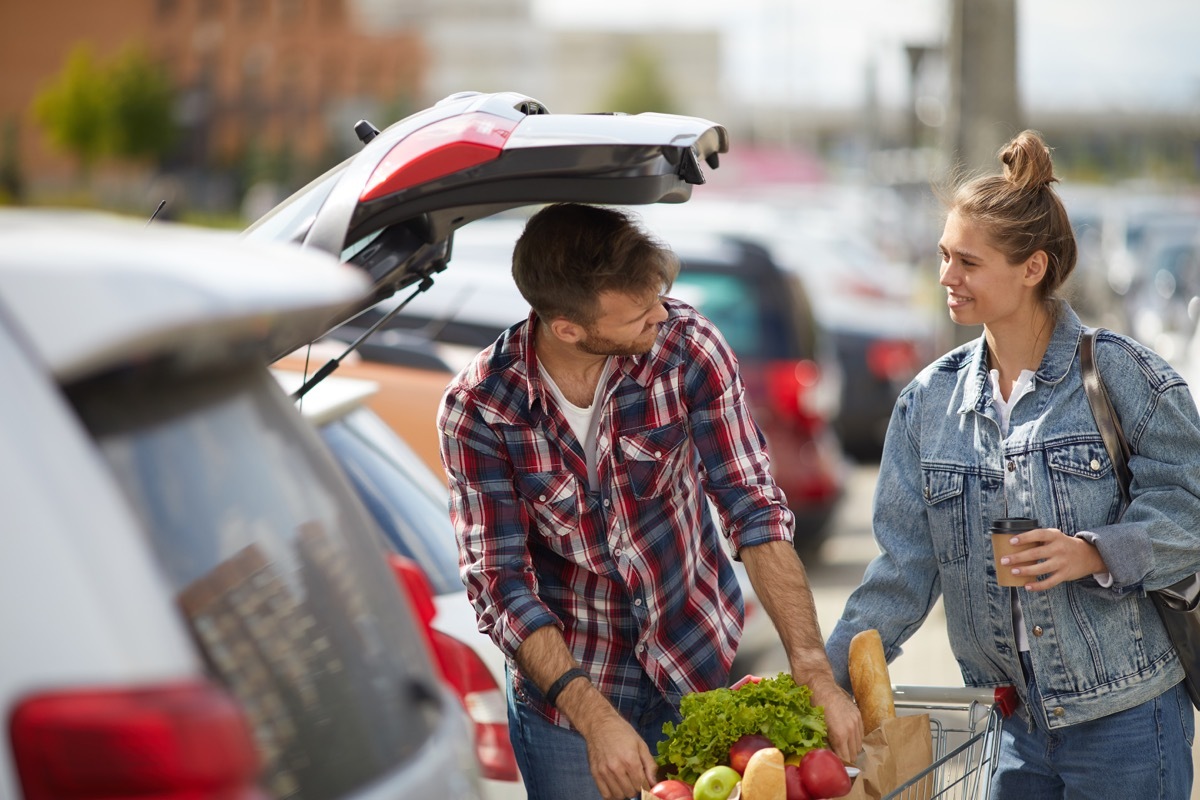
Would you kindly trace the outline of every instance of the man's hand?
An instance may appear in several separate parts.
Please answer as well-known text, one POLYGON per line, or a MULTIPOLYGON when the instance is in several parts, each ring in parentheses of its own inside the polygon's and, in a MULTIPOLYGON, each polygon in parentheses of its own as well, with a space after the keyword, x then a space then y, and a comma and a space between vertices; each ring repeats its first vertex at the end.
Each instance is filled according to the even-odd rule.
POLYGON ((823 706, 830 748, 845 762, 854 764, 861 750, 864 733, 861 715, 852 697, 838 686, 831 676, 829 679, 808 683, 813 694, 812 700, 813 704, 823 706))
POLYGON ((854 762, 862 745, 863 727, 861 716, 852 698, 836 684, 824 648, 812 594, 803 565, 789 542, 769 542, 741 549, 740 553, 755 591, 779 633, 787 654, 792 675, 797 684, 807 684, 813 692, 813 704, 823 706, 831 749, 846 762, 854 762))
POLYGON ((580 729, 587 743, 589 767, 602 796, 607 800, 621 800, 639 796, 642 789, 648 789, 656 783, 657 765, 645 742, 633 727, 609 707, 608 714, 601 711, 587 716, 586 729, 580 729))
MULTIPOLYGON (((586 741, 591 774, 605 800, 621 800, 639 795, 642 788, 649 788, 656 782, 657 766, 645 742, 629 722, 622 718, 613 706, 589 680, 578 678, 567 683, 554 703, 586 741)), ((525 639, 517 653, 518 666, 533 677, 544 693, 557 677, 576 665, 569 653, 557 627, 548 625, 536 630, 525 639)))

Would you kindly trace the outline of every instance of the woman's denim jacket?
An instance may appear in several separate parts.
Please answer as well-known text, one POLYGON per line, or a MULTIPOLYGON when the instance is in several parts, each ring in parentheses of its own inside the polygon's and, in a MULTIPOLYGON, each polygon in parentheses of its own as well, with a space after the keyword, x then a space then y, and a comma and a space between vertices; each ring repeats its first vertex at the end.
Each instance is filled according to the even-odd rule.
POLYGON ((943 597, 950 643, 967 686, 1015 685, 1027 707, 1028 699, 1016 645, 1010 591, 1018 591, 1044 718, 1051 729, 1074 724, 1133 707, 1158 695, 1183 679, 1183 670, 1146 591, 1166 586, 1200 569, 1200 417, 1185 382, 1160 356, 1127 337, 1103 330, 1096 343, 1096 361, 1131 447, 1132 501, 1125 510, 1111 463, 1092 416, 1082 384, 1078 348, 1083 329, 1077 315, 1064 302, 1033 390, 1012 408, 1009 435, 1003 439, 994 407, 984 339, 959 347, 924 369, 898 397, 887 434, 875 497, 873 527, 881 554, 872 562, 826 645, 838 682, 848 688, 847 653, 850 639, 861 630, 878 628, 889 662, 925 619, 940 593, 943 597), (1026 516, 1072 535, 1090 530, 1115 582, 1104 589, 1091 576, 1038 592, 998 587, 988 530, 992 518, 1026 516))

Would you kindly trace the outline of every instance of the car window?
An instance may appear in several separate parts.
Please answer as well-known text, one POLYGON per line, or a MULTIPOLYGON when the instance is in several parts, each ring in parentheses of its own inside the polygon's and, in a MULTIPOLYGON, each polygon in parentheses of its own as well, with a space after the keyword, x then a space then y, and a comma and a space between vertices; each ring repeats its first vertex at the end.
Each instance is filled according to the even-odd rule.
POLYGON ((247 229, 244 235, 249 238, 271 241, 299 241, 312 225, 313 220, 345 169, 344 162, 312 181, 305 187, 277 206, 247 229))
POLYGON ((320 432, 394 549, 401 554, 413 559, 423 568, 434 592, 440 595, 465 590, 458 572, 458 554, 454 530, 448 515, 448 491, 430 473, 418 456, 369 409, 359 409, 346 417, 321 426, 320 432))
POLYGON ((678 299, 695 307, 716 325, 735 353, 742 357, 761 355, 764 349, 762 324, 758 312, 758 301, 753 287, 739 277, 727 274, 695 272, 684 269, 676 279, 669 294, 678 299))
POLYGON ((257 365, 199 379, 181 379, 161 370, 97 380, 71 389, 71 397, 148 532, 151 545, 210 670, 234 693, 246 710, 265 761, 264 785, 274 798, 338 798, 364 786, 416 754, 436 726, 439 704, 422 638, 388 568, 375 526, 313 431, 304 425, 269 373, 257 365))

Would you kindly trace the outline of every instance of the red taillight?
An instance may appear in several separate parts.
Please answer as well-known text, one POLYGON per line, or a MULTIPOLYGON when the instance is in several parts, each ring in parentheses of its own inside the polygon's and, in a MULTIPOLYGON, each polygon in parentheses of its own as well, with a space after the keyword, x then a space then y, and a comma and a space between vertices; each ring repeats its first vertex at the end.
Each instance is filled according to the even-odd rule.
POLYGON ((884 340, 871 343, 867 350, 867 366, 871 373, 879 378, 890 381, 907 380, 916 374, 920 365, 915 345, 911 341, 891 340, 884 340))
POLYGON ((520 777, 513 750, 508 736, 506 698, 484 662, 470 646, 431 627, 436 611, 432 590, 422 569, 411 559, 392 553, 387 556, 400 584, 409 597, 420 618, 427 643, 443 679, 456 693, 474 724, 476 753, 483 777, 494 780, 519 781, 520 777))
POLYGON ((804 428, 814 431, 819 430, 826 420, 820 410, 816 393, 820 378, 820 367, 811 360, 770 362, 766 367, 766 381, 771 407, 777 414, 794 420, 804 428))
POLYGON ((474 724, 476 740, 476 752, 483 777, 495 780, 516 781, 520 778, 508 732, 506 698, 485 663, 470 646, 436 629, 433 633, 434 646, 448 682, 456 691, 474 724))
POLYGON ((260 763, 253 738, 239 705, 221 689, 203 681, 144 688, 78 690, 40 694, 23 700, 13 711, 10 727, 14 757, 25 800, 78 800, 128 798, 143 800, 250 800, 264 797, 255 785, 260 763))
POLYGON ((378 165, 363 189, 359 200, 366 202, 493 160, 499 156, 509 136, 519 122, 479 111, 438 121, 417 130, 396 144, 378 165))

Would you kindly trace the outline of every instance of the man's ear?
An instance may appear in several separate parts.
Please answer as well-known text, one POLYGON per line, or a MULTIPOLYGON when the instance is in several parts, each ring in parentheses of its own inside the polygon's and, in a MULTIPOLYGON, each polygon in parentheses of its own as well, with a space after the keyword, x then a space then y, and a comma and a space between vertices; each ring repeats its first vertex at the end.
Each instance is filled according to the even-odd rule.
POLYGON ((1048 254, 1043 250, 1037 250, 1026 261, 1024 267, 1024 281, 1027 286, 1037 286, 1046 276, 1048 265, 1048 254))
POLYGON ((548 323, 548 327, 553 335, 562 342, 569 344, 576 344, 584 338, 585 334, 584 328, 576 323, 570 321, 563 317, 556 317, 548 323))

